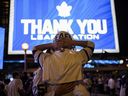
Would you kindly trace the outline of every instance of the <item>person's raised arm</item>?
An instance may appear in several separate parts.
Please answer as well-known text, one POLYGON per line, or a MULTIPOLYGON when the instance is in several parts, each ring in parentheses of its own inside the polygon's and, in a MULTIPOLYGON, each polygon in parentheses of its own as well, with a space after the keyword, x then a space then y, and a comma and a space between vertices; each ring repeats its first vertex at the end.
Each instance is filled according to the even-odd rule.
POLYGON ((92 41, 73 41, 72 44, 72 46, 80 46, 86 48, 87 47, 91 49, 92 49, 93 52, 95 45, 92 41))
POLYGON ((34 45, 33 51, 32 49, 33 54, 38 50, 43 51, 50 48, 53 48, 53 44, 51 43, 47 43, 49 44, 42 44, 35 46, 34 45))
POLYGON ((63 42, 63 46, 68 48, 72 46, 80 46, 84 48, 86 48, 87 47, 92 49, 93 51, 94 49, 95 44, 91 41, 79 41, 67 39, 64 39, 63 42))
POLYGON ((43 51, 49 49, 57 50, 61 49, 64 45, 63 46, 64 42, 62 40, 58 40, 57 42, 45 44, 41 44, 34 47, 32 51, 34 53, 38 50, 43 51))
POLYGON ((43 51, 50 48, 53 48, 53 43, 49 43, 47 44, 41 44, 34 47, 33 50, 39 50, 43 51))

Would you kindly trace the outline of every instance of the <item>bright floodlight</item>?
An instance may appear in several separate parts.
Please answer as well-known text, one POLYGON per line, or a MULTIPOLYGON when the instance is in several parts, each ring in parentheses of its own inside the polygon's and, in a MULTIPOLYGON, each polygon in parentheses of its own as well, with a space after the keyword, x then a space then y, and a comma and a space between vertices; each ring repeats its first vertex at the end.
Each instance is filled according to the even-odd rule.
POLYGON ((23 42, 22 47, 23 50, 27 50, 29 47, 28 43, 24 43, 23 42))

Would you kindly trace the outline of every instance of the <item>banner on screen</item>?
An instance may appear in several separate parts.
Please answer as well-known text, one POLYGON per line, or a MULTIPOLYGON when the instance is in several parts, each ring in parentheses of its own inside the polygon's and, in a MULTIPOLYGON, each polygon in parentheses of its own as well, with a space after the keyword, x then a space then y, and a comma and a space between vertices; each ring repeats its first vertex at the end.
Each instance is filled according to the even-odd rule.
POLYGON ((4 42, 5 30, 4 28, 0 27, 0 69, 3 69, 3 60, 4 48, 4 42))
POLYGON ((10 16, 9 35, 9 39, 8 46, 9 44, 8 53, 11 54, 22 54, 24 53, 21 46, 24 42, 29 44, 28 54, 29 53, 31 54, 32 47, 39 44, 51 43, 53 39, 57 32, 62 31, 67 31, 72 35, 75 40, 90 40, 96 43, 96 47, 94 51, 96 53, 101 53, 104 49, 108 52, 113 53, 119 52, 118 37, 117 33, 115 13, 114 4, 114 0, 82 0, 84 1, 76 0, 36 0, 38 1, 32 0, 11 0, 10 11, 10 16))

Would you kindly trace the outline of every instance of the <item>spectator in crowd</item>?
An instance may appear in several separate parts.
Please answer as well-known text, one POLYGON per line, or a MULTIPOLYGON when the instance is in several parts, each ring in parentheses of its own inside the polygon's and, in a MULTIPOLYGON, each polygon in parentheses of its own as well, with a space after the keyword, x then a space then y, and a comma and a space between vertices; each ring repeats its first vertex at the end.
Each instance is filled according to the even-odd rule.
POLYGON ((98 89, 99 93, 104 93, 104 81, 102 76, 99 76, 98 79, 98 89))
POLYGON ((94 43, 90 41, 79 41, 73 40, 72 36, 67 32, 61 31, 56 35, 53 43, 44 44, 38 45, 33 48, 33 54, 35 59, 40 62, 41 67, 43 70, 43 79, 48 85, 48 89, 46 94, 44 95, 47 96, 73 96, 71 95, 78 96, 89 96, 89 94, 83 84, 82 69, 82 65, 86 63, 91 57, 93 53, 94 47, 94 43), (83 48, 79 51, 75 51, 74 48, 76 46, 80 46, 83 48), (43 51, 48 49, 52 49, 52 53, 47 53, 43 51))
POLYGON ((123 74, 121 78, 121 85, 120 92, 120 96, 128 96, 124 93, 126 93, 126 79, 127 79, 125 74, 123 74))
POLYGON ((121 79, 119 75, 116 79, 116 95, 119 96, 120 92, 120 91, 121 83, 120 85, 121 79))
POLYGON ((109 94, 111 96, 115 96, 115 82, 113 74, 109 79, 108 82, 109 94))
POLYGON ((128 75, 127 73, 126 84, 126 88, 125 92, 126 96, 128 96, 128 75))
POLYGON ((5 88, 5 86, 4 82, 0 81, 0 96, 6 96, 5 89, 4 91, 5 88))
MULTIPOLYGON (((25 86, 25 84, 29 78, 28 75, 28 73, 27 72, 23 72, 20 77, 21 77, 21 79, 23 83, 23 87, 26 87, 25 86)), ((25 89, 25 88, 24 88, 24 89, 25 89)))
POLYGON ((33 96, 32 90, 33 80, 33 73, 31 72, 28 73, 28 78, 25 83, 24 87, 26 95, 29 96, 33 96))
POLYGON ((33 83, 32 88, 33 94, 34 96, 38 96, 39 90, 38 89, 38 85, 43 84, 42 79, 42 69, 39 67, 34 73, 33 83))
POLYGON ((6 75, 1 72, 0 73, 0 96, 6 96, 5 92, 4 88, 5 90, 5 84, 4 82, 5 76, 6 75))
POLYGON ((11 75, 13 75, 13 80, 11 81, 10 82, 6 87, 7 96, 25 96, 25 92, 24 92, 22 80, 21 81, 20 76, 18 72, 15 72, 11 75))

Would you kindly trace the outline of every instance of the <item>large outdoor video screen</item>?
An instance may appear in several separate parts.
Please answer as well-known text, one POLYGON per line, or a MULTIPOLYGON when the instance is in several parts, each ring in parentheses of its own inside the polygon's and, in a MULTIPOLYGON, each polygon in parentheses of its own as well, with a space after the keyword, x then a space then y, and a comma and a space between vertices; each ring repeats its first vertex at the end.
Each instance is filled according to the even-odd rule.
POLYGON ((96 47, 94 52, 96 53, 100 53, 104 50, 111 53, 118 53, 119 51, 118 38, 117 30, 115 13, 114 0, 11 0, 10 9, 10 14, 9 33, 8 50, 8 54, 22 54, 24 53, 21 46, 24 42, 29 44, 28 54, 29 53, 31 54, 32 47, 39 44, 51 43, 56 33, 60 31, 67 31, 72 35, 75 40, 90 40, 94 42, 95 42, 96 47))
POLYGON ((0 28, 0 69, 3 69, 3 64, 4 62, 3 63, 4 53, 4 43, 5 33, 5 29, 1 27, 0 28))

